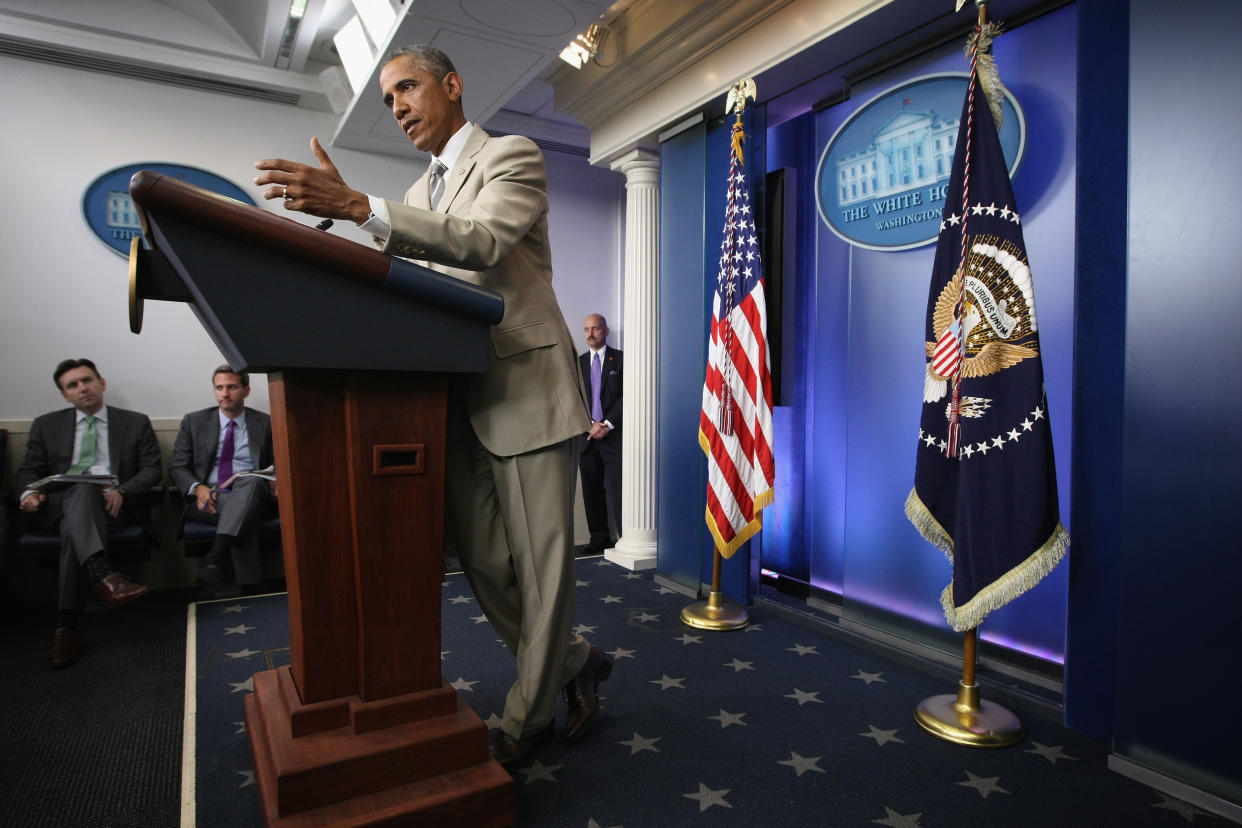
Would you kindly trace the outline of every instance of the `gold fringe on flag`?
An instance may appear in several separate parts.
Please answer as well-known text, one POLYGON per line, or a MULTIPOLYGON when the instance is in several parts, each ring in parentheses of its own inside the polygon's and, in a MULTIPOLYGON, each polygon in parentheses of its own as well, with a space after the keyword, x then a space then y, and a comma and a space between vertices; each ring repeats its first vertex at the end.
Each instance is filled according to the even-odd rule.
MULTIPOLYGON (((953 586, 951 582, 942 592, 941 603, 947 622, 954 631, 964 632, 978 627, 989 613, 1003 606, 1032 588, 1045 576, 1052 571, 1068 551, 1070 538, 1067 531, 1059 521, 1050 538, 1022 562, 1005 573, 1002 577, 978 591, 970 601, 960 607, 953 604, 953 586)), ((912 490, 905 503, 905 513, 925 539, 943 551, 951 563, 953 559, 953 540, 912 490)))

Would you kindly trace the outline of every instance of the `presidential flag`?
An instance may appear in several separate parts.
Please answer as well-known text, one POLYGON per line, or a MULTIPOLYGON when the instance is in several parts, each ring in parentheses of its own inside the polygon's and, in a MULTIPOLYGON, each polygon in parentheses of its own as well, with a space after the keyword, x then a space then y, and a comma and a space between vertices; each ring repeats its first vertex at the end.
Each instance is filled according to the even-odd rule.
POLYGON ((772 502, 774 475, 770 365, 766 332, 767 322, 763 272, 741 148, 745 136, 739 119, 732 129, 728 192, 722 245, 713 303, 705 381, 703 390, 699 438, 708 463, 706 522, 720 554, 726 559, 762 528, 761 510, 772 502))
POLYGON ((1043 376, 1033 284, 1022 235, 1022 217, 1015 202, 997 130, 973 63, 933 266, 926 327, 926 370, 914 488, 906 501, 906 514, 924 538, 944 551, 952 562, 952 581, 940 598, 949 625, 958 632, 976 628, 986 615, 1030 589, 1059 562, 1069 547, 1069 535, 1060 523, 1052 440, 1043 376))

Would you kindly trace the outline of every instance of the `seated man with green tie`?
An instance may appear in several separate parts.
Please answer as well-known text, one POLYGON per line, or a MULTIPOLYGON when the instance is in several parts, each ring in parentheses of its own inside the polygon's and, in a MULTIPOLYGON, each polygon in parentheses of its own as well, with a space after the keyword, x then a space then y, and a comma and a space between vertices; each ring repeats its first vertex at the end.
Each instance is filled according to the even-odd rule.
POLYGON ((58 530, 62 539, 59 567, 59 615, 48 660, 53 668, 69 667, 79 654, 77 619, 84 601, 83 579, 90 583, 92 598, 113 607, 144 594, 148 589, 111 570, 105 553, 109 526, 138 522, 141 516, 133 507, 136 497, 160 482, 162 457, 148 416, 103 404, 106 383, 91 360, 82 358, 63 360, 52 373, 57 388, 72 408, 41 415, 32 422, 24 461, 15 473, 15 488, 20 491, 20 507, 40 528, 58 530), (43 478, 61 474, 98 476, 109 482, 79 482, 47 486, 38 485, 43 478))
POLYGON ((237 582, 246 593, 258 591, 263 580, 257 523, 271 509, 274 492, 267 479, 257 476, 233 477, 274 465, 270 415, 244 406, 250 391, 248 372, 236 372, 229 365, 221 365, 214 370, 212 380, 217 405, 184 416, 175 442, 169 474, 174 485, 186 498, 185 519, 215 523, 217 532, 211 549, 200 566, 197 581, 198 586, 214 588, 223 581, 227 563, 231 563, 237 582))

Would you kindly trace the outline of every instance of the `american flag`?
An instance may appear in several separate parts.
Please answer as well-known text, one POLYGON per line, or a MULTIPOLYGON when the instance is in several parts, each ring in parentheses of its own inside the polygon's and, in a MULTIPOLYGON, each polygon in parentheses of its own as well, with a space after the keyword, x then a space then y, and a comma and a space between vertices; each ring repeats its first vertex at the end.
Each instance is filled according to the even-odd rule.
POLYGON ((739 121, 733 128, 727 204, 717 282, 714 297, 700 424, 699 440, 708 460, 706 522, 722 557, 727 558, 762 528, 761 510, 773 502, 774 463, 772 447, 772 398, 764 280, 747 181, 741 155, 742 127, 739 121))

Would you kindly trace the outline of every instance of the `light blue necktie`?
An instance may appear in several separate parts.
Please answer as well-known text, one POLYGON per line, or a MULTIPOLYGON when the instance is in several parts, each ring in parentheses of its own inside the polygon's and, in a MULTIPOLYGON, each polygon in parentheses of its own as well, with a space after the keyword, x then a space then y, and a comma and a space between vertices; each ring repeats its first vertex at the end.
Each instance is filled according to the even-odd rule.
POLYGON ((601 391, 602 369, 601 358, 599 352, 596 352, 593 357, 591 371, 592 397, 592 420, 595 422, 602 422, 603 418, 601 399, 601 391))

